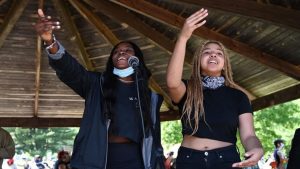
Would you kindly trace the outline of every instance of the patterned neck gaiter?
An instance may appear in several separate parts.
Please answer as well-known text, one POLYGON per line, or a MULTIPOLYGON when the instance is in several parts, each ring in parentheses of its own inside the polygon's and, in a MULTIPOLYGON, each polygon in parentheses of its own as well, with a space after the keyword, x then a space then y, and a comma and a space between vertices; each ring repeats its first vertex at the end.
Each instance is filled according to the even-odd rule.
POLYGON ((224 82, 225 84, 225 78, 222 76, 218 77, 202 76, 202 81, 204 89, 216 89, 225 85, 224 82))

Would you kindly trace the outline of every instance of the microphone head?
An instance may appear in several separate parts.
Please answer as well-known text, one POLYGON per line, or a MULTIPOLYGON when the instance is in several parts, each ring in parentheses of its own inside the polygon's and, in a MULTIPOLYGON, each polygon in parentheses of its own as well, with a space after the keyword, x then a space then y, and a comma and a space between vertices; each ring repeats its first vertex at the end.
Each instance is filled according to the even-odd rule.
POLYGON ((139 61, 138 57, 134 56, 130 56, 128 60, 128 65, 135 69, 138 65, 139 67, 139 61))

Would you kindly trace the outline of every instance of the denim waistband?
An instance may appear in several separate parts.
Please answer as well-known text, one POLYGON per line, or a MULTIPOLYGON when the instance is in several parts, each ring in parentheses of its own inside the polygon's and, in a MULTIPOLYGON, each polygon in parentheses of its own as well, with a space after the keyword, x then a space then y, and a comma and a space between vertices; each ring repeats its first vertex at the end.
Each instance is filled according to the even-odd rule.
POLYGON ((232 145, 224 147, 208 150, 199 150, 185 147, 181 146, 180 147, 179 149, 182 151, 188 151, 193 153, 193 154, 197 153, 195 154, 205 154, 203 155, 211 154, 216 153, 214 154, 219 154, 223 152, 230 151, 237 151, 236 145, 232 145))

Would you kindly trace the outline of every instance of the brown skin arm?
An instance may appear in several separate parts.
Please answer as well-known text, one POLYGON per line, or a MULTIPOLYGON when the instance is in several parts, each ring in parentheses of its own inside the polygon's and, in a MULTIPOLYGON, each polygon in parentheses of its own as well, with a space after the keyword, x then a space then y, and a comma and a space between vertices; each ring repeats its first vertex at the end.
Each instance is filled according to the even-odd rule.
MULTIPOLYGON (((49 46, 50 45, 54 42, 53 35, 53 30, 61 29, 60 28, 60 23, 56 21, 51 20, 51 16, 45 16, 45 15, 42 9, 38 9, 38 18, 39 18, 35 25, 35 29, 37 33, 46 44, 47 45, 49 46)), ((49 49, 49 52, 54 54, 55 53, 58 51, 58 46, 55 42, 53 46, 53 47, 49 49)))

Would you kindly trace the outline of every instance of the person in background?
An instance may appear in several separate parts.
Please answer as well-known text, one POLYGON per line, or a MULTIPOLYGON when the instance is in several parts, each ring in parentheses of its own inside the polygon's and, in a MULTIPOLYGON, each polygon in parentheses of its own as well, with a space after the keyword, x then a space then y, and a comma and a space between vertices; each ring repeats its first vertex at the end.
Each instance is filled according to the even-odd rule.
POLYGON ((300 128, 296 129, 292 142, 291 147, 291 149, 289 153, 289 158, 287 166, 287 169, 299 169, 300 165, 300 128))
POLYGON ((256 165, 263 155, 263 151, 262 146, 254 131, 253 118, 252 110, 249 99, 239 86, 234 83, 229 58, 224 46, 219 41, 209 40, 199 46, 195 53, 190 80, 182 80, 183 67, 187 42, 191 36, 194 30, 202 26, 206 21, 204 20, 208 13, 206 9, 201 9, 187 18, 178 37, 174 50, 167 69, 167 87, 171 98, 174 103, 178 105, 181 115, 183 140, 176 159, 176 169, 194 169, 196 165, 198 169, 227 169, 248 167, 256 165), (246 159, 241 162, 239 153, 236 146, 237 138, 236 139, 237 129, 239 129, 240 139, 246 151, 244 155, 246 159))
POLYGON ((9 132, 0 127, 0 169, 2 169, 3 158, 4 159, 10 159, 14 157, 15 153, 15 144, 12 138, 12 137, 9 132))
POLYGON ((284 147, 284 141, 282 139, 278 139, 274 141, 275 150, 274 151, 273 156, 276 162, 276 165, 277 169, 284 169, 284 163, 286 159, 286 156, 283 149, 284 147))
POLYGON ((38 34, 45 43, 50 65, 55 70, 58 77, 67 85, 85 100, 85 107, 79 131, 75 139, 74 148, 71 159, 71 165, 72 169, 121 169, 164 168, 163 159, 163 150, 160 140, 160 125, 159 112, 163 97, 153 92, 147 87, 151 74, 144 61, 142 51, 135 43, 128 41, 123 41, 115 45, 112 50, 108 59, 105 72, 94 72, 88 71, 74 58, 67 52, 59 41, 54 38, 53 30, 61 28, 59 24, 51 20, 51 17, 46 17, 40 8, 38 12, 39 19, 35 27, 38 34))
POLYGON ((42 156, 38 155, 35 155, 33 159, 33 161, 31 161, 28 168, 31 169, 46 169, 50 168, 47 163, 44 162, 42 156))
POLYGON ((70 157, 71 159, 69 152, 67 151, 61 150, 60 153, 59 151, 57 156, 58 160, 55 163, 54 165, 54 169, 71 169, 70 164, 70 157))
POLYGON ((165 168, 167 169, 171 169, 171 167, 173 163, 174 157, 173 158, 174 152, 172 151, 167 154, 167 159, 166 157, 165 161, 164 165, 165 163, 165 168))

